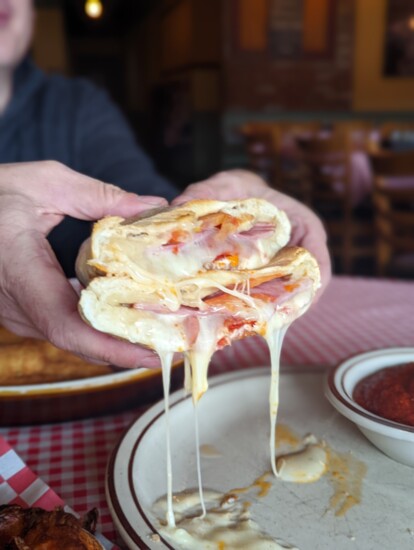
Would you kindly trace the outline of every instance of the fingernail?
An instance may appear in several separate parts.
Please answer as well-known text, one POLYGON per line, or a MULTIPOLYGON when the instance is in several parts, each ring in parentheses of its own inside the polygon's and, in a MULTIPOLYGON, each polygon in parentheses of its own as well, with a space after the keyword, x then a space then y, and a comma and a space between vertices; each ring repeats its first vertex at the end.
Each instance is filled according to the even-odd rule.
POLYGON ((167 200, 161 197, 151 196, 140 196, 140 201, 146 204, 148 204, 154 206, 158 206, 162 205, 167 204, 167 200))

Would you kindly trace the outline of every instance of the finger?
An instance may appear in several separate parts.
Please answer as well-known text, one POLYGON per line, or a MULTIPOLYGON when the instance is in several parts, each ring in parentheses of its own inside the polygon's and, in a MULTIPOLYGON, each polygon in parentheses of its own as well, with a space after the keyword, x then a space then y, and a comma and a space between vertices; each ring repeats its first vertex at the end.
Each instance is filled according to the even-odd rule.
MULTIPOLYGON (((22 317, 22 320, 17 319, 11 320, 7 318, 2 318, 2 326, 14 334, 23 338, 32 338, 40 340, 46 340, 45 335, 37 329, 29 324, 30 322, 26 319, 22 317)), ((146 356, 139 360, 140 366, 144 366, 147 368, 160 368, 160 363, 159 358, 152 353, 147 360, 146 356)), ((114 364, 107 361, 101 360, 83 353, 74 351, 73 349, 68 349, 72 352, 88 363, 92 363, 97 365, 114 364)), ((136 357, 133 357, 132 361, 128 361, 123 365, 118 365, 116 366, 131 367, 136 367, 136 357)), ((136 352, 135 345, 133 352, 136 352)), ((63 346, 57 346, 62 347, 67 348, 63 346)))
POLYGON ((315 258, 318 264, 321 276, 321 286, 317 294, 317 299, 321 295, 331 279, 331 260, 328 249, 326 244, 327 240, 326 232, 321 222, 317 216, 310 212, 307 208, 303 207, 302 215, 298 215, 298 211, 290 217, 292 224, 292 234, 290 243, 301 246, 309 251, 315 258))
POLYGON ((173 201, 173 204, 181 204, 189 200, 203 199, 224 200, 234 200, 252 197, 261 197, 268 187, 262 178, 251 172, 244 170, 235 170, 231 170, 219 172, 205 180, 189 185, 182 194, 173 201))
POLYGON ((15 168, 11 173, 13 177, 13 189, 31 197, 47 213, 66 215, 85 220, 95 220, 110 214, 126 217, 131 216, 147 209, 166 205, 167 201, 163 197, 147 196, 140 196, 122 190, 114 185, 108 184, 76 172, 61 164, 53 161, 23 164, 17 172, 15 168), (36 185, 30 186, 26 185, 28 173, 25 177, 25 171, 30 172, 33 178, 33 164, 36 164, 35 176, 37 180, 36 185))
POLYGON ((15 301, 25 310, 33 325, 37 327, 40 334, 58 347, 111 364, 129 368, 141 366, 152 368, 160 365, 159 360, 153 351, 129 343, 123 342, 105 334, 96 331, 84 323, 80 317, 77 309, 78 299, 76 292, 63 274, 46 243, 36 254, 26 256, 31 268, 29 272, 24 266, 18 270, 14 269, 13 273, 19 273, 18 296, 14 296, 15 301))
POLYGON ((214 200, 217 199, 217 194, 213 186, 206 185, 206 182, 200 182, 189 185, 182 194, 176 197, 172 202, 173 205, 180 205, 191 200, 206 199, 214 200))

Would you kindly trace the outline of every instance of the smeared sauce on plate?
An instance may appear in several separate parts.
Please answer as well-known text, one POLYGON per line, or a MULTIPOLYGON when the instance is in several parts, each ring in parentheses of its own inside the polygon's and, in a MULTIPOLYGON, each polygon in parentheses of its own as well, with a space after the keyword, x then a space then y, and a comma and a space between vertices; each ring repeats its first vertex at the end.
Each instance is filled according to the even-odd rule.
POLYGON ((301 439, 294 431, 284 424, 278 424, 277 432, 278 447, 284 447, 284 451, 277 456, 277 461, 287 464, 280 468, 280 478, 285 481, 292 481, 298 483, 318 481, 322 476, 326 477, 333 490, 327 509, 333 512, 337 516, 344 516, 354 506, 361 502, 362 488, 362 483, 367 470, 365 463, 354 457, 351 452, 339 453, 323 441, 318 441, 312 433, 301 439), (290 452, 285 450, 290 448, 290 452))
POLYGON ((236 487, 224 493, 207 490, 203 491, 205 514, 200 503, 200 496, 197 490, 174 494, 173 499, 174 514, 176 521, 175 527, 170 526, 165 520, 167 497, 163 497, 156 503, 154 510, 160 522, 159 532, 179 548, 184 550, 211 549, 229 550, 239 548, 248 550, 296 548, 278 539, 273 538, 262 530, 252 517, 252 504, 259 499, 265 498, 272 489, 277 491, 279 483, 313 483, 325 476, 334 490, 327 506, 327 511, 332 510, 336 516, 345 515, 349 509, 360 502, 362 480, 365 473, 365 465, 349 454, 339 454, 312 435, 307 435, 301 438, 285 425, 279 425, 277 437, 281 435, 277 447, 283 447, 283 451, 278 453, 275 461, 278 468, 278 478, 274 476, 272 471, 266 472, 244 487, 236 487))
MULTIPOLYGON (((172 528, 165 523, 159 528, 159 533, 168 539, 178 548, 185 550, 228 550, 233 549, 256 550, 278 550, 295 547, 274 539, 262 531, 260 527, 251 517, 250 510, 250 502, 242 499, 233 491, 226 494, 212 491, 204 491, 204 500, 207 510, 204 516, 200 515, 200 507, 198 491, 191 491, 174 495, 174 510, 176 521, 176 527, 172 528)), ((155 504, 155 509, 161 517, 165 515, 166 499, 162 499, 155 504)))
POLYGON ((365 464, 357 459, 350 453, 338 453, 328 448, 328 462, 329 464, 328 475, 330 483, 333 489, 333 493, 330 499, 329 505, 329 509, 333 511, 336 516, 344 516, 353 506, 357 505, 361 502, 362 490, 362 483, 366 473, 367 469, 365 464))

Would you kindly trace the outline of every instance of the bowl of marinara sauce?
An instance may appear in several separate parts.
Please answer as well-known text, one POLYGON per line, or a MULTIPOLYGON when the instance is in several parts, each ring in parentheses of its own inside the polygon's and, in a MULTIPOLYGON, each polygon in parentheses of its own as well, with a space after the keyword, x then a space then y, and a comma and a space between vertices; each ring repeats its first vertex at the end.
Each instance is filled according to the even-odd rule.
POLYGON ((326 396, 333 406, 344 416, 356 424, 363 434, 381 451, 397 461, 414 467, 414 347, 412 348, 388 348, 360 354, 343 362, 329 372, 326 379, 325 390, 326 396))

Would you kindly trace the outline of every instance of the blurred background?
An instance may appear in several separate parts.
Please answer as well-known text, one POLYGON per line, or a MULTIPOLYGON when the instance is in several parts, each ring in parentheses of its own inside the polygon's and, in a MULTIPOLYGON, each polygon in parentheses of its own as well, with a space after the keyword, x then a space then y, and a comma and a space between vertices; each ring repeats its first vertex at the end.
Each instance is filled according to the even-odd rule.
POLYGON ((297 197, 319 213, 326 225, 336 273, 406 277, 414 275, 414 159, 414 2, 410 0, 38 0, 36 30, 32 53, 37 64, 46 71, 85 77, 106 89, 125 114, 145 150, 151 155, 160 171, 181 187, 221 169, 244 167, 257 171, 274 187, 297 197))

